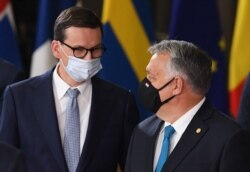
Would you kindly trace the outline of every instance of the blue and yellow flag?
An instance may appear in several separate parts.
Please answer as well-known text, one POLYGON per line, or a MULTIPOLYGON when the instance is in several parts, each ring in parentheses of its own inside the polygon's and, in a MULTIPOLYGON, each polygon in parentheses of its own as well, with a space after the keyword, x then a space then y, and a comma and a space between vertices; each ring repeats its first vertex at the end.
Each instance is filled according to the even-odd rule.
POLYGON ((225 49, 225 45, 223 42, 219 19, 218 9, 216 0, 173 0, 172 5, 172 14, 170 24, 169 39, 185 40, 191 42, 201 48, 209 54, 213 59, 212 68, 213 72, 213 76, 210 90, 207 96, 208 100, 215 106, 222 111, 226 113, 228 112, 227 79, 227 72, 226 65, 224 57, 223 49, 225 49))
MULTIPOLYGON (((100 71, 100 76, 106 79, 116 83, 124 87, 124 88, 132 90, 134 94, 137 94, 138 83, 146 76, 145 68, 150 59, 150 55, 147 50, 151 44, 154 39, 153 33, 151 10, 150 8, 151 6, 148 0, 141 1, 139 0, 125 0, 121 1, 113 0, 105 0, 104 3, 103 13, 104 33, 104 44, 107 48, 106 52, 102 59, 103 68, 101 72, 100 71)), ((141 107, 142 113, 141 119, 144 119, 148 115, 141 107)))

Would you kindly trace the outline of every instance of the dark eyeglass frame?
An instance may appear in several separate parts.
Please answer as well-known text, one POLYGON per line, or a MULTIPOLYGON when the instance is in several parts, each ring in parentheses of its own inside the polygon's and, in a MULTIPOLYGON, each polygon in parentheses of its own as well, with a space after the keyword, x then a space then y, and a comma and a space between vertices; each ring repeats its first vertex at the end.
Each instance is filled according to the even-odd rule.
POLYGON ((100 58, 106 50, 106 47, 102 44, 100 44, 100 46, 88 49, 84 47, 77 47, 75 48, 62 41, 60 41, 61 43, 69 48, 73 51, 73 55, 78 58, 84 58, 88 53, 90 51, 92 57, 95 58, 100 58), (75 53, 76 50, 80 50, 79 49, 85 50, 86 51, 84 55, 82 56, 76 56, 75 53), (96 49, 101 49, 102 51, 102 55, 101 55, 97 57, 93 56, 93 51, 98 50, 96 49))

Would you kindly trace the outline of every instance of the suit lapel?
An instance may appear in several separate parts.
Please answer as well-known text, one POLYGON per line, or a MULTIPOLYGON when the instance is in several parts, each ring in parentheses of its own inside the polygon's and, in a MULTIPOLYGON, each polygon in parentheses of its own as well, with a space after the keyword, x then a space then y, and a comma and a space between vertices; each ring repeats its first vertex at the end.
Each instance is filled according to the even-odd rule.
POLYGON ((148 164, 149 166, 147 167, 148 171, 149 172, 153 170, 154 159, 155 153, 156 143, 158 136, 159 133, 161 129, 163 124, 164 124, 164 121, 161 120, 156 116, 155 115, 153 116, 152 117, 154 121, 152 125, 148 128, 149 134, 148 133, 149 137, 149 138, 147 142, 149 142, 149 146, 150 145, 148 150, 146 151, 149 151, 148 163, 145 163, 145 165, 148 164))
POLYGON ((171 154, 170 155, 165 165, 164 166, 165 171, 174 171, 174 170, 196 146, 208 130, 208 127, 204 121, 204 120, 210 116, 210 111, 207 107, 208 105, 206 101, 201 108, 194 117, 183 134, 181 138, 171 154))
POLYGON ((34 112, 36 115, 37 120, 40 127, 43 133, 44 139, 48 144, 51 152, 62 170, 62 171, 66 171, 67 167, 62 147, 57 118, 55 106, 53 90, 52 85, 52 71, 50 71, 42 78, 40 83, 38 82, 36 87, 33 90, 34 99, 33 102, 34 112))
POLYGON ((97 78, 93 78, 92 81, 92 100, 90 114, 89 123, 86 138, 83 149, 81 155, 77 171, 86 171, 87 164, 91 161, 92 158, 94 154, 95 156, 96 147, 98 147, 99 141, 101 137, 101 132, 104 127, 105 129, 105 121, 109 120, 108 116, 102 115, 106 113, 107 113, 109 109, 112 109, 112 105, 115 103, 109 98, 112 93, 109 92, 113 91, 111 89, 106 87, 102 84, 101 80, 97 78))

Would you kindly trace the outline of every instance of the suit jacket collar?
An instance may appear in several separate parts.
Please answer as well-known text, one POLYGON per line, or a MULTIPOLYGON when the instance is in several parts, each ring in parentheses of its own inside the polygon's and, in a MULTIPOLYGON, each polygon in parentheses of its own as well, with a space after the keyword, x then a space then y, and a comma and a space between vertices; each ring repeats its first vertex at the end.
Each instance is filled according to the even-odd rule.
POLYGON ((205 134, 209 128, 205 121, 207 119, 212 115, 212 109, 208 102, 206 100, 204 103, 193 118, 177 144, 173 151, 170 155, 165 165, 164 166, 165 171, 174 171, 174 170, 185 158, 195 147, 199 142, 205 134))
POLYGON ((149 154, 150 155, 148 163, 144 163, 150 165, 146 168, 150 170, 148 171, 152 171, 154 162, 154 158, 155 154, 156 143, 158 136, 159 133, 162 128, 162 125, 164 125, 164 121, 161 120, 161 119, 154 115, 153 117, 154 119, 154 123, 151 124, 153 125, 149 125, 150 127, 148 131, 149 131, 148 135, 150 136, 149 143, 149 150, 147 151, 150 151, 149 154))
POLYGON ((32 102, 33 111, 36 116, 39 125, 43 133, 44 139, 48 144, 50 149, 50 150, 54 156, 54 157, 61 168, 62 171, 67 171, 67 166, 63 151, 60 134, 58 124, 57 115, 55 107, 55 104, 52 83, 52 79, 53 69, 42 75, 33 80, 35 82, 31 82, 32 91, 33 91, 32 95, 35 97, 32 102))
POLYGON ((85 169, 87 168, 87 166, 95 154, 97 148, 101 137, 101 132, 103 128, 107 128, 104 126, 106 125, 105 121, 109 120, 109 116, 103 115, 108 113, 112 106, 115 102, 113 102, 114 100, 108 95, 111 95, 112 89, 104 83, 101 79, 96 76, 92 78, 92 98, 90 114, 89 123, 86 138, 83 149, 81 155, 77 171, 89 171, 85 169))
MULTIPOLYGON (((34 110, 37 120, 42 131, 43 132, 45 141, 47 142, 52 153, 57 162, 63 171, 67 171, 67 166, 62 146, 57 117, 56 112, 54 96, 53 91, 52 81, 53 69, 42 75, 33 80, 30 85, 33 90, 32 96, 36 97, 32 103, 32 107, 37 107, 34 110)), ((95 153, 97 147, 99 143, 101 131, 102 128, 106 128, 104 120, 105 121, 109 120, 107 116, 103 115, 103 113, 108 112, 112 107, 114 100, 108 95, 112 94, 112 88, 107 85, 99 78, 95 76, 92 79, 92 98, 90 114, 89 123, 86 138, 81 155, 78 166, 77 171, 86 171, 87 166, 95 153)))

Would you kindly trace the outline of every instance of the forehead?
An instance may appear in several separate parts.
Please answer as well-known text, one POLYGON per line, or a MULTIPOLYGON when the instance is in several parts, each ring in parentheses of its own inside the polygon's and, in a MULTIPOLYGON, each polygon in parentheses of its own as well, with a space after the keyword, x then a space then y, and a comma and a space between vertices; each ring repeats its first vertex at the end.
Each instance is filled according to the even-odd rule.
POLYGON ((157 53, 153 54, 149 62, 148 67, 150 70, 155 71, 162 71, 163 69, 165 70, 168 63, 169 63, 170 59, 170 57, 168 53, 157 53))
POLYGON ((72 44, 85 46, 92 45, 100 44, 102 39, 102 36, 100 28, 96 28, 78 27, 70 27, 65 30, 65 41, 69 42, 67 43, 72 43, 72 44))

